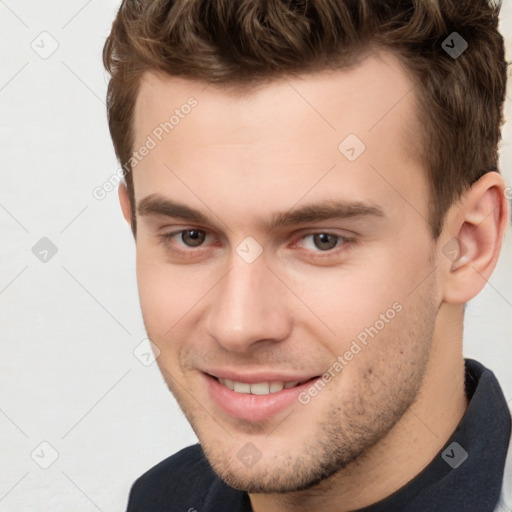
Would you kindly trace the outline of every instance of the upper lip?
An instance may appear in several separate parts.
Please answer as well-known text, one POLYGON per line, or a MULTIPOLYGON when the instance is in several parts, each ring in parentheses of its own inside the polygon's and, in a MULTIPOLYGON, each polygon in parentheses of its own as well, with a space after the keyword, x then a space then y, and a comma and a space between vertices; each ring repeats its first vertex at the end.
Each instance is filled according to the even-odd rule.
POLYGON ((213 377, 232 380, 232 381, 251 384, 263 382, 301 382, 306 381, 319 376, 316 374, 304 374, 280 372, 266 370, 241 372, 240 370, 222 369, 211 369, 207 370, 203 370, 203 372, 213 377))

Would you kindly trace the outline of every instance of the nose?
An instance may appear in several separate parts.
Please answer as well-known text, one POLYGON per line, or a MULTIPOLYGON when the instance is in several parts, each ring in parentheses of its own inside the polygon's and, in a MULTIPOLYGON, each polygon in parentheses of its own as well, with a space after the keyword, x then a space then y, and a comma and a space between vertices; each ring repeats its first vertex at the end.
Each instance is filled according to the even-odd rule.
POLYGON ((278 342, 287 338, 291 332, 292 320, 287 303, 288 299, 285 288, 268 268, 263 257, 259 257, 255 262, 247 263, 235 253, 231 263, 230 270, 212 291, 210 306, 207 313, 206 325, 210 336, 228 351, 241 353, 250 350, 262 342, 278 342))

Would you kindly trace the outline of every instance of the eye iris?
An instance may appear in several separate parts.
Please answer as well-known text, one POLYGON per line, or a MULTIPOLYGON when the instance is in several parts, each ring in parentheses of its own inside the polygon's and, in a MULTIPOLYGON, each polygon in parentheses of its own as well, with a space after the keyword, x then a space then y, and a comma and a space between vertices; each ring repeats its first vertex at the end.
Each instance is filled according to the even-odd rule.
POLYGON ((319 233, 314 235, 314 243, 317 248, 323 250, 327 250, 331 249, 335 247, 337 243, 337 237, 333 235, 326 233, 319 233))
POLYGON ((187 230, 182 233, 181 237, 183 242, 187 245, 192 246, 198 246, 204 241, 205 237, 205 233, 201 231, 195 230, 187 230))

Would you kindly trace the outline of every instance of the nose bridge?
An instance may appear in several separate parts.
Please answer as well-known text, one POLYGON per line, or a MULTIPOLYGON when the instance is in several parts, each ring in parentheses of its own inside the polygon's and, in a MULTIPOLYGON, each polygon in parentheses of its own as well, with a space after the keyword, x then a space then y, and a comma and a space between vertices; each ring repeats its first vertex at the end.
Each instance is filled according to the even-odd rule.
POLYGON ((211 299, 211 304, 208 311, 208 319, 207 323, 209 334, 228 350, 237 351, 245 350, 254 343, 261 340, 279 340, 285 338, 288 334, 291 324, 282 290, 276 291, 276 279, 266 265, 265 259, 260 257, 249 263, 237 254, 233 252, 233 257, 230 261, 230 269, 225 278, 220 281, 211 299))

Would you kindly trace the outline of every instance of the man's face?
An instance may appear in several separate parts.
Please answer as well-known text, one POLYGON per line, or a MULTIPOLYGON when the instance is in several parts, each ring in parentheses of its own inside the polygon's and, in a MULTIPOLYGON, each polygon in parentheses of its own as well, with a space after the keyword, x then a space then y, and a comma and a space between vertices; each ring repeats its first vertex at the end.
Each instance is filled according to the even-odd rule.
POLYGON ((412 83, 394 57, 373 55, 353 70, 322 73, 270 84, 247 96, 190 81, 145 75, 136 105, 135 149, 145 144, 149 135, 158 143, 133 171, 137 216, 137 274, 143 317, 149 338, 161 350, 157 361, 167 383, 195 431, 213 467, 230 485, 253 492, 287 491, 307 487, 336 472, 384 437, 416 399, 428 359, 438 304, 433 258, 435 246, 427 225, 428 195, 424 169, 413 157, 405 132, 414 140, 414 92, 412 83), (182 109, 179 122, 158 142, 155 129, 193 96, 198 105, 182 109))

